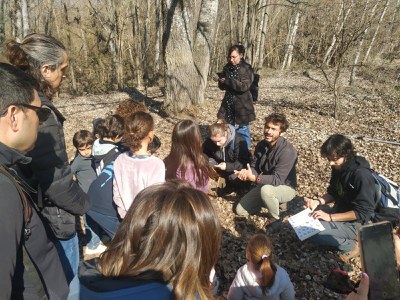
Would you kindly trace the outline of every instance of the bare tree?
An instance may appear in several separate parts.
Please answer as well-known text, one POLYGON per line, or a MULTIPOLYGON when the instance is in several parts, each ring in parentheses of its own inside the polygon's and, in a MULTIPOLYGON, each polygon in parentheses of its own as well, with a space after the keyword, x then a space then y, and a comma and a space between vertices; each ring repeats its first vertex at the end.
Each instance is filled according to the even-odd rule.
POLYGON ((214 33, 218 8, 218 0, 205 0, 197 2, 173 0, 164 0, 165 26, 163 39, 164 53, 166 94, 164 105, 164 109, 169 112, 176 114, 188 108, 192 105, 199 105, 204 103, 204 94, 207 81, 207 77, 213 43, 214 33))
POLYGON ((384 6, 382 11, 378 22, 373 36, 370 43, 363 60, 363 63, 365 63, 368 59, 373 45, 375 41, 383 19, 388 7, 390 0, 387 0, 384 6))
POLYGON ((299 26, 300 12, 299 4, 296 4, 293 9, 292 18, 291 16, 290 24, 287 35, 285 48, 285 52, 281 68, 282 70, 290 68, 292 62, 293 52, 296 37, 298 26, 299 26))
POLYGON ((5 27, 4 10, 4 5, 5 0, 0 0, 0 45, 2 45, 4 43, 5 39, 5 27))

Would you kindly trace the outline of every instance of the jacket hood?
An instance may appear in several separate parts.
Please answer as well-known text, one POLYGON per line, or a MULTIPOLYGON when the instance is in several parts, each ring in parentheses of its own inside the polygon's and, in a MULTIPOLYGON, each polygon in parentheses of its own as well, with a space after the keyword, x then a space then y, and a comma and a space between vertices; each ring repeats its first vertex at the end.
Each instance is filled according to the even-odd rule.
POLYGON ((235 131, 235 127, 233 125, 229 124, 228 123, 227 134, 227 140, 224 146, 225 147, 229 145, 231 141, 232 142, 234 140, 236 132, 235 131))
POLYGON ((343 167, 342 166, 342 171, 347 171, 354 170, 361 167, 369 169, 371 168, 369 162, 363 157, 359 156, 355 156, 345 163, 343 167))

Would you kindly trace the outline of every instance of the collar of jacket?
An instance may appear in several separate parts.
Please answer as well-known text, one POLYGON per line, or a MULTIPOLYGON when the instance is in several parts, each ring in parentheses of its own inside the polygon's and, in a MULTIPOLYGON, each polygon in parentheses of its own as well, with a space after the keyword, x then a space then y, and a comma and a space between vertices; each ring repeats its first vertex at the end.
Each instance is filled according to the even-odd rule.
POLYGON ((32 159, 31 158, 24 155, 18 151, 12 148, 11 148, 0 142, 0 164, 8 167, 13 165, 17 163, 25 164, 29 164, 30 163, 32 159))

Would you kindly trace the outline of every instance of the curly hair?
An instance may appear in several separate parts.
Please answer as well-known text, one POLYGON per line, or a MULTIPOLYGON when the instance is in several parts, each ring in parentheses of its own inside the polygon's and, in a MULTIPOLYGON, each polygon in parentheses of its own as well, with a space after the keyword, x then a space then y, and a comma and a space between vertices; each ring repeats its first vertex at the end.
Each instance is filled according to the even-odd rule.
POLYGON ((320 151, 322 157, 326 157, 330 160, 334 160, 343 157, 347 160, 350 159, 356 155, 356 153, 352 143, 350 139, 343 135, 339 134, 334 134, 329 137, 322 145, 320 151))
POLYGON ((154 122, 153 118, 148 112, 138 111, 128 116, 125 120, 125 132, 122 139, 125 144, 130 148, 131 152, 134 152, 140 149, 141 143, 148 135, 154 128, 154 122))
POLYGON ((276 125, 279 124, 281 132, 286 132, 289 127, 289 124, 287 120, 285 115, 281 113, 273 113, 264 118, 266 119, 265 120, 264 123, 266 126, 268 123, 272 123, 276 125))

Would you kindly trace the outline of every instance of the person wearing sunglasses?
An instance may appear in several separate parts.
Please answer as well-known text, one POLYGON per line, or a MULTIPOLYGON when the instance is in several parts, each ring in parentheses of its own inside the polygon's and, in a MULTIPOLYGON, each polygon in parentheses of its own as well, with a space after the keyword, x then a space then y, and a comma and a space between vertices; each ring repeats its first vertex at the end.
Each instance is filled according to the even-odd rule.
POLYGON ((0 234, 2 241, 0 267, 0 299, 65 299, 68 294, 68 285, 56 247, 47 234, 43 222, 34 208, 28 193, 34 191, 23 178, 19 166, 29 164, 31 159, 25 154, 33 148, 38 135, 39 124, 46 121, 50 113, 49 109, 41 107, 41 101, 37 93, 38 87, 36 80, 18 69, 8 64, 0 63, 0 204, 0 219, 2 223, 0 227, 0 234))
MULTIPOLYGON (((76 231, 76 216, 82 215, 90 209, 90 202, 86 194, 72 178, 72 174, 68 160, 63 128, 65 118, 62 114, 54 105, 51 100, 65 78, 68 65, 68 57, 67 52, 63 44, 53 37, 37 33, 33 33, 26 36, 20 43, 14 40, 8 40, 5 44, 5 55, 12 64, 32 75, 39 83, 39 94, 43 107, 51 110, 47 120, 40 125, 38 138, 34 148, 27 154, 33 158, 31 164, 24 170, 25 174, 30 176, 30 181, 34 188, 40 189, 41 198, 33 194, 42 215, 49 225, 57 239, 56 245, 59 252, 67 279, 70 283, 70 291, 69 298, 77 299, 79 294, 79 283, 76 275, 79 263, 79 246, 76 231)), ((43 116, 43 110, 37 110, 37 114, 43 116)))

